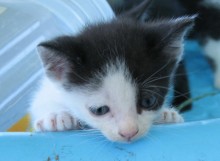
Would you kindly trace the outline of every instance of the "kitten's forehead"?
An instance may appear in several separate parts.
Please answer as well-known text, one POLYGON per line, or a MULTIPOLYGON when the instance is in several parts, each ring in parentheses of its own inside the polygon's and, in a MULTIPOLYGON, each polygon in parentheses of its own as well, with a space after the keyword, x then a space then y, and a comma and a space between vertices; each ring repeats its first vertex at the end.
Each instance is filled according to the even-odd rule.
POLYGON ((104 24, 89 28, 79 36, 81 40, 85 53, 85 58, 87 61, 87 65, 91 63, 90 69, 94 68, 95 65, 99 71, 99 67, 103 68, 103 65, 107 64, 111 61, 115 61, 119 58, 124 60, 127 66, 131 72, 136 71, 136 73, 141 73, 141 74, 145 73, 147 69, 154 68, 156 69, 155 64, 165 64, 170 58, 170 54, 164 54, 162 48, 151 49, 159 44, 160 44, 161 36, 159 32, 156 34, 152 32, 152 33, 142 25, 127 21, 120 22, 116 21, 109 24, 104 24))
POLYGON ((126 108, 135 110, 136 104, 136 86, 124 62, 122 61, 117 60, 114 64, 110 64, 106 66, 106 75, 103 79, 102 90, 106 96, 106 97, 114 108, 124 109, 126 108))
MULTIPOLYGON (((147 33, 149 32, 143 25, 128 21, 117 21, 109 23, 90 27, 76 37, 74 41, 78 42, 72 53, 76 53, 77 57, 81 60, 79 64, 75 63, 74 61, 69 64, 73 64, 72 70, 67 74, 68 80, 72 86, 76 84, 86 87, 90 86, 92 90, 97 89, 102 85, 104 77, 108 77, 109 73, 114 73, 116 69, 121 69, 117 71, 123 71, 125 76, 129 73, 132 81, 137 80, 135 79, 143 78, 142 81, 156 72, 165 64, 168 62, 170 62, 162 72, 157 74, 161 76, 170 75, 176 63, 176 61, 172 54, 166 54, 163 48, 152 48, 160 44, 160 34, 155 31, 151 33, 147 33), (171 61, 168 59, 172 59, 171 61)), ((68 49, 73 49, 70 44, 68 49)), ((69 61, 75 60, 74 58, 69 61)))

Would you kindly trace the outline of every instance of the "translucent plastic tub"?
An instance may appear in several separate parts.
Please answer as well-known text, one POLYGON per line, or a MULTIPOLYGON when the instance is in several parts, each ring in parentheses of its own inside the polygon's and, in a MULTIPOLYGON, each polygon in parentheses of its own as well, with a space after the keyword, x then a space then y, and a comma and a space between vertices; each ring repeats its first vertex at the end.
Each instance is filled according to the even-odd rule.
POLYGON ((114 15, 111 9, 108 5, 106 1, 100 0, 85 0, 81 1, 77 0, 35 0, 37 1, 29 0, 7 0, 3 1, 0 1, 0 131, 5 131, 23 116, 27 112, 26 110, 29 105, 29 102, 31 95, 37 86, 36 83, 42 73, 41 64, 35 49, 37 44, 42 41, 59 35, 68 34, 74 34, 80 31, 83 26, 100 21, 105 21, 111 19, 114 15))

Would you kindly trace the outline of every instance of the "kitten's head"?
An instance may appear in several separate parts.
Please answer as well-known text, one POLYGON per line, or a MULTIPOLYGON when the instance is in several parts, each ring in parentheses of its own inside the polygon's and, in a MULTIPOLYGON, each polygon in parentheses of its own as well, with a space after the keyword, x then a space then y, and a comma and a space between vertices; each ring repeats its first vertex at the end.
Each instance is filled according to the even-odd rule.
POLYGON ((160 108, 163 106, 165 97, 167 93, 172 75, 182 55, 182 41, 187 28, 192 25, 193 18, 185 17, 173 20, 165 20, 150 22, 144 24, 131 21, 133 20, 124 19, 116 20, 88 27, 76 36, 68 36, 60 37, 50 41, 42 43, 38 46, 39 52, 43 62, 47 76, 61 92, 63 97, 63 103, 70 111, 74 116, 84 121, 89 125, 101 131, 109 140, 116 141, 128 142, 143 136, 149 129, 160 108))

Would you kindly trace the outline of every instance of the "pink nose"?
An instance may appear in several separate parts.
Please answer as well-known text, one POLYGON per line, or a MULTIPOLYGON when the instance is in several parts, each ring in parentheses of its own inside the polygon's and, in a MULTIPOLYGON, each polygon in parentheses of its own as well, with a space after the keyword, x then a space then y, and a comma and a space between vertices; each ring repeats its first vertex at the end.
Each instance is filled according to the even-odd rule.
POLYGON ((137 136, 137 134, 139 131, 137 128, 136 130, 128 131, 119 131, 119 135, 126 139, 128 141, 130 141, 132 137, 133 138, 136 134, 137 136))

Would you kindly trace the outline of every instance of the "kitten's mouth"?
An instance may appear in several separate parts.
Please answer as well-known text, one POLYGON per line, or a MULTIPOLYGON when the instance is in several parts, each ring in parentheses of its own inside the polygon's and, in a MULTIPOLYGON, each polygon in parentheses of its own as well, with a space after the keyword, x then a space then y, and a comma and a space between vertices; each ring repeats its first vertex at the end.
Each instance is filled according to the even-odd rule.
POLYGON ((129 144, 134 142, 138 140, 138 138, 134 139, 129 139, 124 141, 124 143, 125 143, 129 144))
POLYGON ((109 137, 103 134, 108 140, 114 142, 119 143, 130 144, 140 139, 141 137, 142 139, 142 135, 138 135, 134 137, 126 139, 124 138, 117 138, 117 139, 109 137))
POLYGON ((130 144, 140 139, 140 137, 137 137, 133 138, 125 140, 119 140, 115 142, 117 142, 126 144, 130 144))

